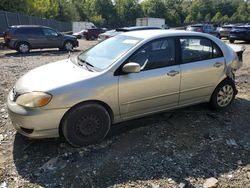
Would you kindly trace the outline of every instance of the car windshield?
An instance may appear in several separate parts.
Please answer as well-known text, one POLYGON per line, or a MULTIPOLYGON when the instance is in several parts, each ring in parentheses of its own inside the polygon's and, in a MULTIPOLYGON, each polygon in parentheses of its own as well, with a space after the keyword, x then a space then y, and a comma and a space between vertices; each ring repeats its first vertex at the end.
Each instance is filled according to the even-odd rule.
POLYGON ((127 36, 118 35, 118 36, 111 38, 100 43, 88 50, 82 53, 78 56, 78 60, 94 67, 98 69, 103 70, 110 66, 113 63, 120 57, 129 50, 142 40, 143 39, 127 36))

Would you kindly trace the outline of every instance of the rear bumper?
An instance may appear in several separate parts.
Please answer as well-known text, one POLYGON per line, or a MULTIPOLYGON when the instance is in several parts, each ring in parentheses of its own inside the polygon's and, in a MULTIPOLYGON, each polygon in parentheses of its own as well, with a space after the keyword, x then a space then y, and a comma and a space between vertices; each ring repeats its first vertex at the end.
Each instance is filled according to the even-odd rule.
POLYGON ((229 37, 229 33, 224 32, 220 32, 220 36, 223 37, 229 37))

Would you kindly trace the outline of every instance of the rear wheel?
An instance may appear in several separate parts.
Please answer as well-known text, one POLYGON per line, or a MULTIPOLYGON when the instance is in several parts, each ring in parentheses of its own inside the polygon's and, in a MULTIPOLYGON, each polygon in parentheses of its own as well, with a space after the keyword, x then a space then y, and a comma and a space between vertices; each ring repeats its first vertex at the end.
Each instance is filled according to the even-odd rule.
POLYGON ((210 104, 213 109, 221 110, 226 108, 232 103, 235 98, 235 96, 237 93, 237 91, 233 80, 229 79, 226 79, 219 84, 214 91, 210 100, 210 104))
POLYGON ((94 103, 89 103, 91 104, 86 104, 76 107, 69 111, 69 112, 64 119, 62 123, 62 131, 65 138, 72 146, 79 147, 87 145, 96 143, 104 139, 108 132, 110 128, 111 123, 111 119, 109 114, 107 110, 102 106, 94 103))
POLYGON ((30 50, 30 45, 26 42, 19 42, 17 46, 17 51, 24 54, 24 53, 28 53, 30 50))

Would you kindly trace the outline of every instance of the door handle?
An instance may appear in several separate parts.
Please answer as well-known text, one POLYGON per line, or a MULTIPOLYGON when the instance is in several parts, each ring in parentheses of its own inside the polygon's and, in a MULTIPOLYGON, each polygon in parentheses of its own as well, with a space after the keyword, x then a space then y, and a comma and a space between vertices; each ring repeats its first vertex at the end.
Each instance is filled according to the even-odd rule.
POLYGON ((214 67, 218 68, 222 66, 223 64, 224 63, 216 62, 214 65, 214 67))
POLYGON ((178 72, 180 71, 171 70, 171 71, 167 73, 167 75, 172 77, 180 73, 178 72))

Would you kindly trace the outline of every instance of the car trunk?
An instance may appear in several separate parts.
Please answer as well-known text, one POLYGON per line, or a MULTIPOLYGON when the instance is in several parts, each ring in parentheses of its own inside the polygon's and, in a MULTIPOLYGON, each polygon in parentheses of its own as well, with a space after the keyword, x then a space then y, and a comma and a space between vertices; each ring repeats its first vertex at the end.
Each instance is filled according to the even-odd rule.
POLYGON ((245 47, 244 46, 229 44, 227 44, 229 47, 233 49, 233 50, 237 55, 240 61, 242 61, 243 52, 245 51, 245 47))

